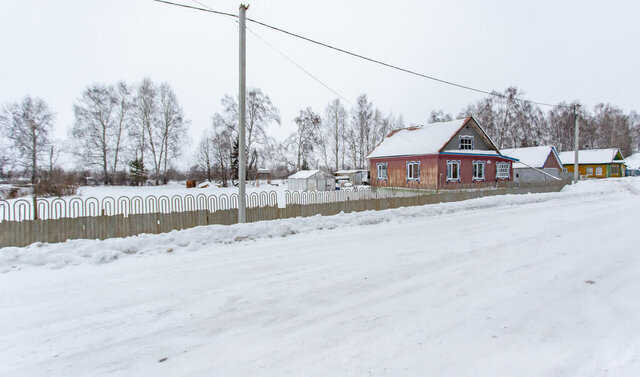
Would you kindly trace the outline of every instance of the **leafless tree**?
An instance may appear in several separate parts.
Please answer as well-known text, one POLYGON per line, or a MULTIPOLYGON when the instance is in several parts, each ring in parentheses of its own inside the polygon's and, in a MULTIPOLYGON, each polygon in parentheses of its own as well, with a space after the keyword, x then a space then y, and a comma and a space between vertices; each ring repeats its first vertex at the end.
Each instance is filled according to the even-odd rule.
POLYGON ((437 111, 433 110, 435 111, 431 111, 429 118, 427 122, 428 123, 444 122, 453 120, 451 114, 446 113, 442 110, 437 111))
MULTIPOLYGON (((160 96, 160 131, 159 129, 161 144, 160 153, 158 165, 162 164, 163 175, 163 182, 167 183, 167 168, 169 161, 174 159, 180 155, 181 149, 185 142, 187 132, 190 122, 184 118, 183 111, 172 88, 166 82, 160 86, 159 94, 160 96)), ((149 140, 153 139, 150 134, 149 140)))
POLYGON ((130 128, 130 133, 131 137, 135 142, 133 147, 136 158, 146 165, 145 158, 145 152, 150 145, 156 146, 154 141, 149 142, 147 139, 149 134, 153 135, 159 121, 158 116, 157 90, 151 79, 146 78, 136 87, 136 95, 134 99, 134 126, 130 128))
POLYGON ((196 162, 198 167, 205 172, 206 179, 209 181, 213 181, 214 161, 214 148, 213 146, 212 137, 207 130, 202 135, 196 153, 196 162))
POLYGON ((314 138, 318 132, 321 125, 321 117, 312 111, 309 107, 301 111, 298 116, 294 119, 297 128, 296 131, 293 135, 292 139, 296 152, 296 169, 299 170, 303 166, 303 162, 305 161, 309 162, 314 143, 314 138))
POLYGON ((75 122, 71 134, 75 141, 74 152, 85 166, 95 166, 101 169, 105 185, 111 183, 111 177, 117 170, 119 161, 122 157, 121 153, 123 136, 129 120, 131 107, 128 88, 122 82, 118 86, 94 85, 86 89, 74 107, 75 122))
MULTIPOLYGON (((259 88, 254 88, 249 90, 246 96, 246 148, 248 160, 248 170, 255 168, 258 162, 258 149, 256 144, 262 143, 266 140, 268 126, 274 123, 280 125, 280 116, 278 110, 267 95, 265 95, 259 88)), ((226 94, 222 100, 224 118, 227 125, 237 135, 238 130, 239 108, 238 102, 236 98, 226 94)))
MULTIPOLYGON (((322 123, 323 127, 323 140, 325 141, 323 148, 328 151, 327 153, 330 157, 332 166, 338 171, 340 167, 344 168, 345 142, 345 132, 347 127, 348 115, 346 110, 338 98, 327 104, 325 111, 325 117, 322 123)), ((329 160, 325 164, 329 167, 329 160)))
POLYGON ((0 126, 9 140, 11 140, 20 157, 20 161, 25 168, 31 172, 31 181, 35 190, 37 185, 39 162, 41 155, 49 151, 51 144, 51 133, 54 126, 54 115, 47 104, 41 99, 27 96, 19 102, 6 105, 0 114, 0 126))
POLYGON ((363 168, 365 157, 368 152, 367 149, 371 143, 372 131, 373 105, 368 100, 367 95, 363 94, 358 97, 355 107, 352 111, 351 130, 353 131, 349 133, 351 147, 355 147, 358 148, 354 152, 354 168, 363 168))

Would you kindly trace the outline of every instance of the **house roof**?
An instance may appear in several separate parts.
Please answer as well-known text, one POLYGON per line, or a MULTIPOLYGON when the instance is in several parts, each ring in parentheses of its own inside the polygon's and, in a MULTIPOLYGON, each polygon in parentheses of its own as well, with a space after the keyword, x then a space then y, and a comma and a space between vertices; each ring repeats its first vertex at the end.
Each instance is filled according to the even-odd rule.
POLYGON ((288 179, 307 179, 319 173, 323 176, 326 176, 333 177, 333 176, 320 170, 301 170, 288 177, 288 179))
MULTIPOLYGON (((435 154, 440 153, 452 138, 473 118, 469 117, 446 122, 438 122, 420 126, 415 126, 393 131, 388 135, 384 139, 367 157, 368 158, 399 156, 424 155, 435 154)), ((486 138, 489 145, 495 147, 482 128, 475 121, 470 123, 478 126, 478 132, 486 138)))
MULTIPOLYGON (((610 148, 607 149, 580 150, 578 161, 581 164, 606 164, 614 162, 625 163, 624 158, 618 148, 610 148)), ((570 165, 574 164, 574 151, 566 151, 559 154, 563 165, 570 165)))
POLYGON ((640 153, 635 153, 625 159, 625 162, 629 170, 630 169, 635 170, 640 169, 640 153))
POLYGON ((525 147, 519 148, 503 149, 500 151, 502 155, 515 158, 521 161, 513 164, 513 168, 525 168, 527 167, 542 168, 550 154, 554 156, 560 166, 562 166, 562 162, 557 152, 553 146, 539 146, 535 147, 525 147))

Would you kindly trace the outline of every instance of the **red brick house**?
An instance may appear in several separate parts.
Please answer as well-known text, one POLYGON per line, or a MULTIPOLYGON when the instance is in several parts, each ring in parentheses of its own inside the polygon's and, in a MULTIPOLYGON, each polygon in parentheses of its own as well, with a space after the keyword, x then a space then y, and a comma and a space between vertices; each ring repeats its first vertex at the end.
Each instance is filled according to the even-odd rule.
POLYGON ((472 117, 452 121, 433 123, 422 126, 410 127, 393 131, 367 156, 371 173, 370 185, 381 187, 399 187, 429 189, 454 189, 463 186, 493 186, 498 181, 513 181, 513 162, 519 161, 515 158, 503 156, 482 128, 472 117))

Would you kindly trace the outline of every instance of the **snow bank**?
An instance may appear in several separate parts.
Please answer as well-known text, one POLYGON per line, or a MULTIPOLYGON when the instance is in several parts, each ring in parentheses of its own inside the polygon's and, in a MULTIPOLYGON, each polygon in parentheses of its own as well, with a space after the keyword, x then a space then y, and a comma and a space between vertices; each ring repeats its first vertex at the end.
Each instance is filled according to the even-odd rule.
POLYGON ((565 187, 562 192, 539 194, 494 196, 459 202, 400 208, 381 211, 371 211, 342 214, 331 216, 319 216, 231 225, 232 226, 218 225, 205 226, 155 235, 145 234, 131 237, 103 240, 72 240, 62 243, 50 244, 36 243, 24 248, 9 247, 0 249, 0 273, 31 266, 49 266, 53 268, 89 263, 94 264, 108 263, 126 257, 165 253, 196 252, 213 244, 225 244, 296 235, 302 233, 352 227, 390 222, 400 223, 429 217, 446 215, 489 208, 501 208, 562 199, 573 198, 579 203, 580 198, 584 197, 608 195, 640 195, 640 178, 630 177, 623 179, 614 179, 583 181, 578 184, 565 187))

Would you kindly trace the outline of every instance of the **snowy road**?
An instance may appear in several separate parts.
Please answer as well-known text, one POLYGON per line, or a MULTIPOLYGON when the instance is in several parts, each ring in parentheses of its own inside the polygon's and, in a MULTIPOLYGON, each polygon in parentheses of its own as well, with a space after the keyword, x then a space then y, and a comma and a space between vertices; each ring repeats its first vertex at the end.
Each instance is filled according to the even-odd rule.
MULTIPOLYGON (((279 237, 205 245, 194 251, 163 252, 171 247, 168 236, 148 236, 144 241, 162 252, 125 256, 106 264, 83 263, 58 269, 30 266, 0 274, 0 376, 517 376, 640 376, 640 257, 637 232, 640 209, 640 180, 602 182, 586 182, 588 190, 536 195, 518 205, 500 205, 497 198, 422 207, 426 213, 434 208, 474 206, 478 208, 423 216, 397 216, 371 224, 310 231, 279 237)), ((87 241, 63 244, 67 247, 108 247, 109 242, 87 241)), ((247 224, 244 229, 250 231, 265 225, 247 224)), ((289 221, 326 221, 319 218, 289 221)))

